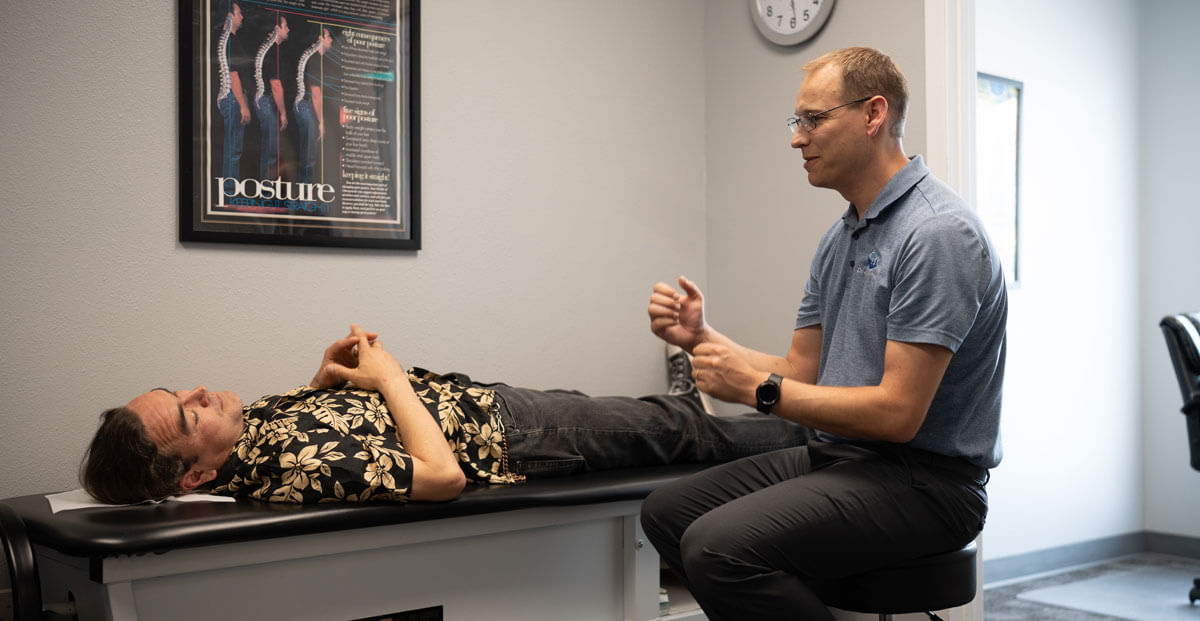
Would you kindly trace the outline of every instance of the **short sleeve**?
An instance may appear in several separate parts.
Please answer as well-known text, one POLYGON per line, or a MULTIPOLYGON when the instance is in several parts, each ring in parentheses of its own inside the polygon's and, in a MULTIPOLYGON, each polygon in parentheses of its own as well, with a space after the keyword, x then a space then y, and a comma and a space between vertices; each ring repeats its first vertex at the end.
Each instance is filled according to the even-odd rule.
POLYGON ((992 263, 986 241, 970 222, 957 215, 949 214, 931 219, 913 231, 905 243, 893 276, 893 286, 887 322, 888 340, 936 344, 956 352, 973 325, 991 277, 992 263))
POLYGON ((819 283, 811 272, 806 283, 803 297, 796 316, 795 329, 799 329, 821 324, 821 292, 819 283))

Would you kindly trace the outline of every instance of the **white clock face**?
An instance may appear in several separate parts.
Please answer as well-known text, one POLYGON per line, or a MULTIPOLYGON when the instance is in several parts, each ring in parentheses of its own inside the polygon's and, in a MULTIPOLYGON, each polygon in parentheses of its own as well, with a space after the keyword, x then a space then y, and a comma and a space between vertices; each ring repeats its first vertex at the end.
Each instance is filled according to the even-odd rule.
POLYGON ((782 45, 794 45, 808 39, 818 31, 828 18, 835 0, 750 0, 750 8, 759 31, 769 40, 782 45))
POLYGON ((823 0, 757 0, 758 12, 765 25, 773 31, 785 35, 795 34, 810 26, 820 10, 823 0))

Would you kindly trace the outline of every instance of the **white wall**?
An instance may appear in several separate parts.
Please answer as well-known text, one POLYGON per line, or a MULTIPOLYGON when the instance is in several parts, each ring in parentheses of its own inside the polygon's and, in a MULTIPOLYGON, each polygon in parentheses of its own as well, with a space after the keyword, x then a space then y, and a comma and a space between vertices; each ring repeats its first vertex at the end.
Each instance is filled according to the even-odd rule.
POLYGON ((528 1, 472 4, 473 20, 463 20, 455 2, 425 2, 422 16, 421 153, 423 246, 419 253, 178 243, 177 176, 176 3, 117 0, 105 3, 5 2, 0 10, 0 222, 0 352, 0 497, 74 488, 76 465, 102 411, 154 386, 229 388, 249 399, 308 381, 325 345, 357 321, 376 331, 401 361, 535 386, 570 386, 596 392, 639 394, 666 388, 662 346, 650 333, 644 311, 652 282, 686 270, 703 280, 705 232, 703 10, 688 0, 640 2, 528 1))
POLYGON ((1140 5, 1142 41, 1138 80, 1128 85, 1142 96, 1131 101, 1137 112, 1121 115, 1140 130, 1140 289, 1140 322, 1137 332, 1142 340, 1142 401, 1145 462, 1146 530, 1200 537, 1200 473, 1190 468, 1179 389, 1166 353, 1165 343, 1157 324, 1164 315, 1200 309, 1200 208, 1196 207, 1195 170, 1200 129, 1188 108, 1200 98, 1200 84, 1196 79, 1196 59, 1200 57, 1200 43, 1195 36, 1200 20, 1200 4, 1190 0, 1164 0, 1140 5))
POLYGON ((1138 110, 1137 3, 1132 0, 1014 0, 976 3, 978 70, 1024 82, 1020 181, 1021 284, 1010 289, 1009 347, 1002 424, 1005 457, 989 485, 991 512, 985 534, 989 559, 1139 531, 1143 529, 1139 392, 1139 338, 1145 333, 1138 312, 1138 128, 1148 113, 1138 110))

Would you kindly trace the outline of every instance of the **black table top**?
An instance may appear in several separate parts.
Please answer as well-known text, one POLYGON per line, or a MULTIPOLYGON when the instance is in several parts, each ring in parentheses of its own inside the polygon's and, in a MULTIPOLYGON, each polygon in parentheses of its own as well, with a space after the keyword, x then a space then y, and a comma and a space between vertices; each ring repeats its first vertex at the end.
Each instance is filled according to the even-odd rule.
POLYGON ((73 556, 95 557, 160 552, 183 547, 209 545, 379 526, 546 506, 579 505, 641 499, 665 483, 707 467, 699 464, 674 465, 606 471, 564 477, 533 480, 511 486, 468 486, 456 500, 440 502, 293 505, 240 499, 233 503, 209 502, 177 502, 72 510, 52 514, 43 494, 0 500, 15 510, 25 523, 30 541, 73 556))

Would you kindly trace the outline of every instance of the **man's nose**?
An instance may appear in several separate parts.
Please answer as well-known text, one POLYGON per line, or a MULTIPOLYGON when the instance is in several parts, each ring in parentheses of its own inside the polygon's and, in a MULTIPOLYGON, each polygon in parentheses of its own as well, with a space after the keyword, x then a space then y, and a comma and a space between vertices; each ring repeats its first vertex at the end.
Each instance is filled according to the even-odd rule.
POLYGON ((207 407, 208 403, 208 391, 204 385, 198 385, 188 394, 188 400, 193 400, 199 403, 203 407, 207 407))
POLYGON ((791 148, 798 149, 808 144, 809 140, 807 133, 798 124, 796 128, 793 132, 791 139, 791 148))

